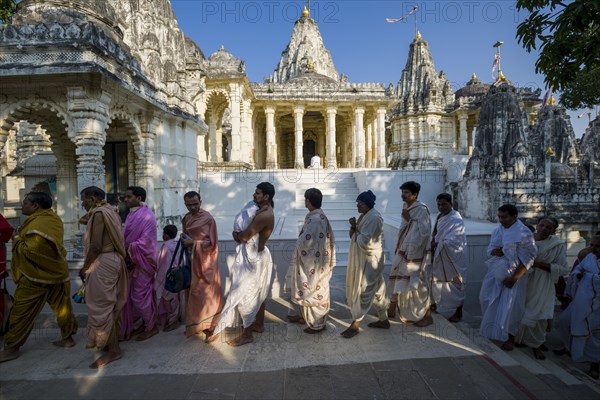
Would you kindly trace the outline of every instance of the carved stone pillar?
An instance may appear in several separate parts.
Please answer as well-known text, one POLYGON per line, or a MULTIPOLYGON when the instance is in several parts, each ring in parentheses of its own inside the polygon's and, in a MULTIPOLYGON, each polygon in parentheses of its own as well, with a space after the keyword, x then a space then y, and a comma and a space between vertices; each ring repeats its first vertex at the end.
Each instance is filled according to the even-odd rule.
POLYGON ((157 132, 161 127, 162 122, 160 119, 150 117, 146 123, 143 123, 141 127, 144 152, 143 158, 139 161, 143 164, 140 167, 141 172, 139 182, 140 186, 145 187, 147 194, 146 202, 150 207, 154 207, 155 203, 155 198, 154 193, 155 189, 154 178, 154 168, 156 164, 155 153, 157 132))
POLYGON ((365 109, 361 106, 357 106, 354 111, 355 117, 355 121, 356 153, 354 159, 356 168, 365 168, 365 141, 364 118, 365 109))
POLYGON ((372 159, 373 153, 373 124, 374 123, 370 122, 367 124, 366 137, 366 161, 365 165, 368 169, 373 167, 373 157, 372 159))
POLYGON ((209 132, 210 162, 218 162, 219 160, 220 150, 218 146, 217 135, 217 123, 215 113, 211 113, 210 118, 208 122, 209 132))
POLYGON ((240 88, 238 83, 230 83, 230 95, 231 101, 230 105, 231 137, 231 144, 230 161, 240 161, 242 157, 241 156, 241 126, 240 103, 241 101, 240 88))
POLYGON ((241 148, 243 149, 240 160, 244 162, 252 164, 254 163, 253 154, 253 147, 252 136, 253 138, 252 130, 253 132, 252 125, 253 111, 251 107, 251 101, 247 100, 243 102, 244 108, 242 115, 241 130, 241 148))
POLYGON ((102 91, 94 96, 89 96, 82 87, 69 87, 68 92, 68 109, 73 117, 74 125, 72 135, 76 148, 75 153, 77 157, 77 191, 78 195, 84 188, 92 185, 105 189, 105 175, 103 159, 104 155, 103 147, 105 142, 111 96, 108 92, 102 91))
POLYGON ((373 159, 372 163, 372 167, 375 168, 379 167, 379 148, 378 139, 379 141, 378 134, 377 126, 378 121, 377 116, 373 122, 373 151, 372 155, 373 159))
POLYGON ((52 150, 56 158, 56 195, 57 215, 63 220, 65 233, 65 237, 71 237, 77 233, 78 229, 79 210, 80 205, 77 200, 79 195, 77 191, 78 186, 77 181, 77 175, 73 172, 76 170, 75 147, 71 141, 66 138, 53 142, 52 150))
POLYGON ((375 145, 376 147, 376 167, 383 168, 387 166, 385 150, 385 123, 386 109, 382 107, 377 109, 376 135, 375 145))
POLYGON ((344 167, 351 168, 355 167, 355 159, 354 155, 356 154, 356 144, 355 125, 354 121, 351 121, 347 128, 347 132, 346 149, 343 150, 344 156, 344 167))
POLYGON ((277 146, 276 140, 275 121, 275 107, 269 105, 265 107, 266 121, 266 169, 278 169, 277 146))
POLYGON ((457 147, 459 150, 459 154, 468 154, 468 140, 467 125, 468 115, 464 113, 458 114, 459 124, 459 142, 457 147))
POLYGON ((327 159, 327 168, 337 168, 336 151, 336 121, 337 107, 329 106, 331 107, 327 107, 327 151, 326 155, 327 159))
POLYGON ((206 162, 207 158, 205 146, 205 135, 198 134, 196 142, 197 142, 198 160, 198 161, 202 162, 206 162))
POLYGON ((295 160, 294 168, 299 169, 304 169, 303 152, 303 125, 304 105, 295 105, 293 109, 294 121, 295 143, 295 156, 294 160, 295 160))

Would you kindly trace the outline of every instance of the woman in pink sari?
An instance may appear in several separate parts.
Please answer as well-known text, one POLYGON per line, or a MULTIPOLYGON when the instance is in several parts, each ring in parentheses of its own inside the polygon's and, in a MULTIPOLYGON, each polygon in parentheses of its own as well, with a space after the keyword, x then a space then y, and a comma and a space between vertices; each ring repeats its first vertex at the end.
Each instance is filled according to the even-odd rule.
POLYGON ((128 187, 124 199, 129 211, 123 233, 125 241, 129 274, 129 294, 128 301, 122 313, 122 321, 119 338, 127 340, 138 334, 142 334, 135 339, 141 341, 148 339, 158 333, 157 323, 157 308, 154 296, 154 278, 157 268, 156 254, 157 248, 157 225, 155 216, 149 207, 144 203, 146 196, 145 190, 140 187, 128 187), (141 319, 142 323, 138 328, 134 329, 135 324, 141 319))

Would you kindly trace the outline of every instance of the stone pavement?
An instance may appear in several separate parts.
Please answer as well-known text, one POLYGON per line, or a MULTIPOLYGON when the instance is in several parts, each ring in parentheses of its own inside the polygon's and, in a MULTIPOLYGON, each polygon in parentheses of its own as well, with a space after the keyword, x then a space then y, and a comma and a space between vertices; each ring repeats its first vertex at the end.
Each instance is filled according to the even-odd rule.
MULTIPOLYGON (((422 329, 404 325, 395 320, 389 330, 367 328, 365 324, 377 318, 368 316, 359 335, 349 341, 338 334, 347 327, 351 319, 342 297, 341 270, 333 278, 331 318, 324 334, 308 335, 302 332, 303 326, 284 322, 290 304, 281 298, 268 300, 266 332, 255 335, 255 343, 233 349, 222 340, 214 345, 206 345, 200 337, 184 338, 183 327, 168 333, 161 333, 145 342, 122 342, 123 358, 100 370, 93 370, 87 367, 99 354, 85 349, 85 314, 78 315, 80 330, 76 337, 77 345, 70 349, 55 348, 50 342, 60 335, 50 315, 42 315, 23 350, 23 355, 15 361, 0 364, 0 399, 185 399, 302 399, 306 398, 359 399, 452 399, 456 398, 509 399, 600 399, 600 385, 585 375, 586 364, 574 364, 568 358, 546 353, 549 360, 539 361, 532 359, 529 349, 520 349, 507 353, 479 335, 467 322, 476 323, 476 318, 465 317, 466 322, 451 324, 438 314, 432 326, 422 329)), ((559 347, 555 337, 550 337, 550 345, 559 347)))

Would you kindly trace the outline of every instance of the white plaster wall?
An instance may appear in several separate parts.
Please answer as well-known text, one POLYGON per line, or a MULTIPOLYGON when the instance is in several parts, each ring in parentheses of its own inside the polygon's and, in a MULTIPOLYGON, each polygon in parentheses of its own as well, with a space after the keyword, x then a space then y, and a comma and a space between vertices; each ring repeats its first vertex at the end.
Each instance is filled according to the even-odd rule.
POLYGON ((437 170, 395 171, 389 170, 378 170, 376 171, 356 171, 354 175, 359 191, 372 190, 377 197, 376 203, 376 207, 385 217, 385 214, 400 215, 402 211, 402 205, 400 185, 407 181, 415 181, 421 184, 421 190, 419 196, 419 200, 425 203, 433 213, 436 209, 436 200, 437 195, 444 192, 444 186, 445 172, 437 170))
MULTIPOLYGON (((296 217, 294 215, 294 204, 296 200, 296 185, 298 178, 293 170, 280 170, 276 171, 270 170, 244 171, 237 173, 228 173, 206 170, 201 172, 199 179, 200 192, 203 202, 203 208, 210 212, 217 220, 218 226, 230 230, 233 222, 233 218, 246 203, 251 200, 256 187, 261 182, 270 182, 275 186, 274 209, 277 225, 272 237, 297 237, 296 217), (287 236, 290 232, 294 232, 291 236, 287 236)), ((222 236, 221 230, 218 236, 222 236)))

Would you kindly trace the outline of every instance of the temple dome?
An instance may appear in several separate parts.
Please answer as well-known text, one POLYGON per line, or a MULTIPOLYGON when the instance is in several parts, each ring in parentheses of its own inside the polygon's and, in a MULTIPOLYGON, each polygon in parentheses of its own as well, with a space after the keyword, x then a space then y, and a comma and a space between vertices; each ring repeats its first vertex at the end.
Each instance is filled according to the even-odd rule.
POLYGON ((219 50, 218 50, 208 57, 208 69, 207 73, 210 75, 245 75, 245 63, 241 60, 235 57, 224 48, 222 45, 219 50))
POLYGON ((457 99, 467 97, 477 97, 485 95, 489 89, 490 85, 482 83, 474 74, 470 81, 463 87, 459 89, 455 92, 455 98, 457 99))
POLYGON ((84 22, 91 19, 95 24, 103 27, 105 31, 116 33, 121 39, 124 35, 118 25, 119 21, 118 14, 112 6, 109 1, 67 0, 45 0, 41 2, 38 0, 22 0, 18 5, 17 12, 13 18, 13 24, 34 24, 42 21, 49 26, 51 22, 64 23, 71 23, 84 22))
POLYGON ((205 56, 203 52, 200 47, 196 44, 196 42, 186 35, 184 35, 184 36, 186 51, 188 59, 196 59, 196 61, 205 60, 205 56))

